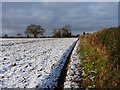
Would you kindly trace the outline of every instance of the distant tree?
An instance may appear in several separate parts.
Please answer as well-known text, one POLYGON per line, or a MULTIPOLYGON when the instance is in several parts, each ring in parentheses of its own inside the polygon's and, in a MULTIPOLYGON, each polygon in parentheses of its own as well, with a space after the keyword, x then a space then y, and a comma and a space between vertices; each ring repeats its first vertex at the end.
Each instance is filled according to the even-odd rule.
POLYGON ((5 33, 4 37, 8 37, 7 33, 6 35, 5 33))
POLYGON ((53 31, 53 37, 61 37, 61 33, 58 27, 58 30, 56 27, 53 31))
POLYGON ((21 33, 17 33, 16 35, 17 37, 21 37, 23 35, 21 33))
POLYGON ((83 32, 83 35, 85 35, 85 32, 83 32))
POLYGON ((61 29, 61 36, 64 37, 70 37, 71 36, 71 32, 70 25, 67 25, 62 28, 61 29))
POLYGON ((39 36, 37 35, 44 35, 42 34, 46 31, 39 25, 32 24, 32 25, 27 26, 27 28, 25 32, 25 33, 27 36, 28 38, 29 36, 30 35, 34 35, 35 38, 39 36))
POLYGON ((77 34, 76 37, 79 37, 79 34, 77 34))
POLYGON ((55 29, 53 31, 53 37, 70 37, 71 36, 71 32, 70 25, 67 25, 61 28, 55 29))

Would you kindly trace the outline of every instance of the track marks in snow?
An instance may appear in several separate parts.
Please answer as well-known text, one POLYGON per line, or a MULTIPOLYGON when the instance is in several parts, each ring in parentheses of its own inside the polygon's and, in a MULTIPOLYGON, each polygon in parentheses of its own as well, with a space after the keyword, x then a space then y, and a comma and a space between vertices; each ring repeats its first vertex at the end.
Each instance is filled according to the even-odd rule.
MULTIPOLYGON (((3 40, 2 43, 0 50, 1 54, 0 59, 0 87, 16 88, 17 87, 24 88, 22 87, 31 88, 37 87, 46 88, 56 87, 58 78, 60 74, 61 70, 64 65, 66 59, 71 49, 74 45, 76 40, 78 40, 75 38, 63 38, 59 39, 53 39, 35 40, 34 38, 33 42, 29 41, 28 42, 25 38, 23 41, 16 41, 15 42, 14 44, 9 46, 9 44, 8 42, 6 46, 6 40, 3 40), (23 43, 24 40, 27 43, 23 43), (4 43, 5 41, 5 45, 4 43)), ((14 40, 12 41, 13 43, 14 41, 14 40)))

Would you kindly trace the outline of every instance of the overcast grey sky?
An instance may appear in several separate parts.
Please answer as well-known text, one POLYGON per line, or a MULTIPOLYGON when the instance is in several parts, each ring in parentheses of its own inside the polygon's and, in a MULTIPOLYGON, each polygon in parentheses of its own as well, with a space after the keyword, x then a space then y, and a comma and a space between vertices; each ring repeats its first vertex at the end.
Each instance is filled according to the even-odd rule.
POLYGON ((119 25, 118 24, 118 3, 116 2, 73 2, 60 2, 62 3, 54 2, 3 2, 2 5, 2 31, 3 35, 5 34, 12 35, 16 35, 16 33, 20 33, 24 34, 26 27, 27 26, 31 24, 38 24, 42 26, 42 27, 46 29, 46 31, 45 35, 50 35, 54 28, 61 27, 65 25, 70 25, 72 30, 73 35, 74 34, 78 34, 84 32, 82 31, 88 32, 92 32, 103 29, 104 28, 115 26, 119 25))

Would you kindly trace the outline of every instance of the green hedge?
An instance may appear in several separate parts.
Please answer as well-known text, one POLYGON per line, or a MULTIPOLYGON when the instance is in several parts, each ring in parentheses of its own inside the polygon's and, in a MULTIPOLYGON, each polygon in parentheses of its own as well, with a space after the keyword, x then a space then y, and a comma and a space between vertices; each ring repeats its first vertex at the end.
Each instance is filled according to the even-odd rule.
POLYGON ((95 43, 97 44, 102 43, 104 46, 105 44, 105 46, 107 49, 109 53, 109 61, 112 62, 116 67, 116 65, 120 65, 120 26, 118 27, 108 28, 103 30, 103 31, 96 33, 96 38, 95 43))

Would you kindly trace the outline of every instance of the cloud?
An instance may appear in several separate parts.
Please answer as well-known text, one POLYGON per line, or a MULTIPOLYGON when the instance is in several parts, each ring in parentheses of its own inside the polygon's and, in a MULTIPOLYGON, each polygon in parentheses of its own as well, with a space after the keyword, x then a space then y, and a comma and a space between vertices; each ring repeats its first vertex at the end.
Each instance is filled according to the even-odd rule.
POLYGON ((3 16, 3 34, 8 33, 6 34, 14 35, 18 32, 24 33, 25 30, 27 25, 34 24, 38 24, 42 26, 47 30, 47 31, 46 35, 50 35, 53 29, 54 28, 59 27, 70 24, 74 35, 75 34, 81 33, 84 31, 90 32, 99 30, 103 28, 108 27, 117 26, 118 14, 117 7, 118 9, 117 3, 110 3, 96 2, 92 3, 88 2, 81 2, 77 3, 69 2, 63 2, 59 3, 55 2, 18 2, 20 3, 14 2, 3 2, 3 10, 2 8, 3 16))

